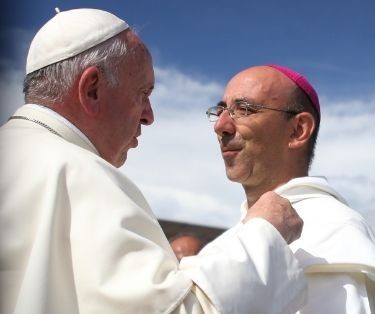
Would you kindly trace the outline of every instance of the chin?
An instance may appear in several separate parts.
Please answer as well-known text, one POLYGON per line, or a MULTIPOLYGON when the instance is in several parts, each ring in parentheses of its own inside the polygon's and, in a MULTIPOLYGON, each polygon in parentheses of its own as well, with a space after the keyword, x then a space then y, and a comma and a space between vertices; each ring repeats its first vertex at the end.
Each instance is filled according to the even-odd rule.
POLYGON ((252 172, 250 172, 249 168, 238 167, 236 168, 227 167, 226 170, 226 175, 227 177, 230 181, 242 184, 243 184, 250 180, 248 179, 254 178, 252 172))
POLYGON ((120 161, 118 167, 117 165, 118 168, 124 165, 127 159, 127 155, 126 153, 120 161))
POLYGON ((113 162, 110 163, 117 168, 119 168, 124 165, 127 159, 127 151, 113 161, 113 162))
POLYGON ((239 176, 235 175, 236 174, 229 172, 231 171, 227 171, 226 174, 228 179, 233 182, 237 182, 239 183, 241 182, 239 176))

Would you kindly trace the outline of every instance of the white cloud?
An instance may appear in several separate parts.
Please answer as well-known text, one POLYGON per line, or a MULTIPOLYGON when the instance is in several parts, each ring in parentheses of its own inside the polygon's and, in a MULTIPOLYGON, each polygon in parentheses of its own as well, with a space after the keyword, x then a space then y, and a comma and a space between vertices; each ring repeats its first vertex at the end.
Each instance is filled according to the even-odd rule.
POLYGON ((155 67, 156 85, 156 89, 152 96, 153 101, 163 115, 167 115, 171 112, 175 115, 184 111, 200 110, 204 112, 209 106, 215 105, 223 90, 223 88, 220 84, 206 80, 202 78, 194 78, 182 73, 176 69, 170 68, 165 68, 155 67))
POLYGON ((350 101, 338 103, 331 103, 324 108, 323 115, 324 119, 322 122, 315 160, 312 169, 312 174, 319 175, 325 175, 336 189, 341 193, 351 206, 366 216, 375 230, 375 164, 374 160, 375 152, 375 97, 370 101, 366 102, 360 101, 350 101))

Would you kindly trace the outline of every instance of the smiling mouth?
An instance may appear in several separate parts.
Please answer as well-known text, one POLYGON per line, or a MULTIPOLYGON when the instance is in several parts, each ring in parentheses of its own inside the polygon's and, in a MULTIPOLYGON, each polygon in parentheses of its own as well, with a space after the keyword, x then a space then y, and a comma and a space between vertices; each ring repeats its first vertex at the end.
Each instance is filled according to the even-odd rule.
POLYGON ((237 146, 229 145, 231 146, 227 145, 221 145, 221 149, 222 153, 228 152, 239 151, 242 149, 241 147, 237 146))
POLYGON ((232 157, 239 153, 240 151, 240 149, 230 148, 232 149, 227 148, 223 148, 225 149, 222 149, 222 156, 225 157, 232 157))

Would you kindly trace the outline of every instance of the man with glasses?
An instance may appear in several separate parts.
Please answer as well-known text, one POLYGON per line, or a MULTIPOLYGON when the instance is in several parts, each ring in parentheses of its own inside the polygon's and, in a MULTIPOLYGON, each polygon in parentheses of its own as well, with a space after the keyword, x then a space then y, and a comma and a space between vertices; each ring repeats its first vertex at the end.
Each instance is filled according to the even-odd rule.
POLYGON ((308 300, 306 305, 300 309, 300 313, 370 313, 374 311, 375 281, 375 254, 374 235, 371 229, 360 215, 348 207, 344 199, 330 186, 325 178, 307 176, 312 161, 320 122, 320 106, 317 94, 309 82, 300 74, 288 68, 276 64, 249 68, 235 75, 227 85, 222 101, 207 110, 207 115, 210 121, 214 122, 214 129, 217 135, 228 178, 232 181, 240 183, 244 189, 246 198, 241 207, 242 215, 251 215, 251 207, 265 191, 273 191, 289 199, 294 207, 304 220, 304 228, 300 239, 294 242, 290 246, 304 269, 308 279, 308 300))

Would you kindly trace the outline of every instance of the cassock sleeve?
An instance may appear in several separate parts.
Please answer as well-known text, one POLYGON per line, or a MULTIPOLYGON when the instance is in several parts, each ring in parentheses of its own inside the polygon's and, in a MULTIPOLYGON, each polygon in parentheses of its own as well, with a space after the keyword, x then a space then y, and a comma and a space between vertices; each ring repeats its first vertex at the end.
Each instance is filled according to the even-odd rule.
POLYGON ((294 313, 303 305, 305 298, 305 282, 303 273, 287 244, 276 229, 269 223, 263 219, 255 218, 244 225, 240 224, 228 231, 205 247, 197 256, 182 258, 180 268, 204 293, 216 310, 221 313, 294 313))

